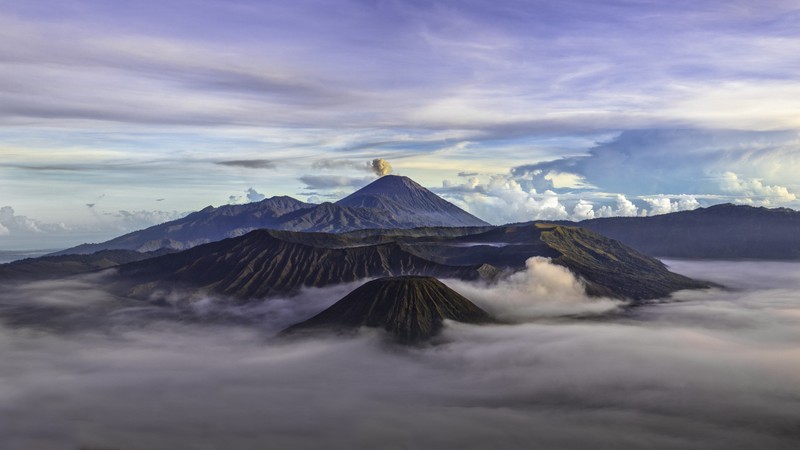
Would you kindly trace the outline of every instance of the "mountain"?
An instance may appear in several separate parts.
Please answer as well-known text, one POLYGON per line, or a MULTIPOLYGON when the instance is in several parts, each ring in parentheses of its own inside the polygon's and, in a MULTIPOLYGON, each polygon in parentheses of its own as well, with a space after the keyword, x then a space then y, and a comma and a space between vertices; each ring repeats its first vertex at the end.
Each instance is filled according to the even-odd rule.
POLYGON ((709 283, 696 280, 671 272, 661 261, 643 254, 620 242, 579 227, 551 226, 539 224, 540 240, 560 255, 552 259, 553 263, 564 266, 584 280, 587 292, 591 295, 626 298, 636 300, 641 300, 665 297, 675 291, 683 289, 701 289, 711 287, 709 283))
POLYGON ((117 287, 119 294, 151 299, 168 296, 174 290, 189 292, 211 292, 244 300, 293 294, 303 287, 318 287, 383 276, 420 275, 447 278, 494 280, 503 274, 525 269, 525 260, 533 256, 544 256, 569 269, 584 281, 588 294, 640 300, 663 297, 677 290, 709 287, 709 285, 671 272, 660 262, 618 242, 581 228, 539 224, 525 226, 499 227, 471 235, 441 236, 410 229, 408 235, 382 236, 379 230, 354 236, 347 234, 307 233, 270 230, 256 230, 244 236, 198 246, 188 250, 119 266, 117 287))
POLYGON ((781 260, 800 259, 800 212, 786 208, 772 209, 742 205, 723 204, 704 208, 648 217, 617 217, 586 220, 576 224, 629 245, 644 253, 664 257, 702 259, 777 259, 781 260))
POLYGON ((255 229, 280 227, 282 217, 292 213, 317 206, 301 202, 289 196, 279 196, 270 198, 257 202, 240 205, 225 205, 215 208, 210 206, 179 219, 150 227, 143 230, 135 231, 99 244, 85 244, 55 253, 52 255, 79 254, 90 254, 101 250, 120 249, 148 252, 162 248, 182 250, 206 243, 243 235, 255 229))
POLYGON ((87 254, 110 249, 121 249, 145 252, 165 248, 181 250, 231 237, 241 236, 255 229, 268 229, 298 231, 339 233, 367 229, 399 229, 421 227, 446 227, 489 226, 485 222, 469 214, 406 177, 387 175, 336 203, 325 203, 318 205, 304 203, 290 197, 273 197, 259 202, 242 205, 226 205, 216 208, 210 206, 180 219, 130 233, 99 244, 85 244, 52 254, 87 254))
POLYGON ((362 327, 379 328, 384 330, 400 341, 406 343, 416 343, 431 338, 441 331, 445 319, 466 323, 480 324, 493 322, 492 318, 483 310, 435 278, 415 276, 403 276, 377 279, 366 283, 353 291, 327 309, 305 321, 283 330, 282 335, 295 335, 305 332, 323 330, 341 331, 354 330, 362 327))
POLYGON ((497 227, 485 232, 445 239, 428 240, 424 238, 405 241, 405 248, 412 253, 439 263, 451 265, 467 265, 486 264, 509 271, 523 270, 527 259, 534 255, 550 258, 553 263, 564 266, 581 278, 585 284, 588 293, 592 295, 642 300, 664 297, 677 290, 707 288, 709 284, 670 272, 662 262, 617 241, 580 227, 540 223, 497 227))
POLYGON ((123 264, 140 261, 170 253, 173 251, 166 249, 161 249, 156 251, 144 253, 128 250, 106 250, 87 255, 77 254, 54 256, 46 256, 35 258, 29 258, 0 265, 0 280, 7 281, 33 280, 40 279, 56 278, 105 269, 123 264))
POLYGON ((404 176, 386 175, 352 194, 337 202, 337 205, 355 208, 364 208, 380 210, 392 215, 396 223, 392 228, 410 228, 422 226, 430 227, 445 226, 449 227, 464 226, 485 226, 489 224, 466 212, 423 187, 409 178, 404 176))
POLYGON ((119 282, 116 287, 123 294, 152 299, 155 292, 168 294, 173 290, 205 291, 243 299, 262 298, 268 296, 295 294, 301 287, 318 287, 355 281, 366 278, 403 275, 424 275, 450 278, 477 279, 485 273, 491 273, 491 268, 479 265, 465 266, 451 266, 437 263, 409 253, 396 243, 336 248, 324 246, 325 235, 312 237, 308 241, 317 241, 317 246, 300 243, 308 233, 295 233, 266 230, 256 230, 244 236, 198 246, 188 250, 118 267, 119 282))

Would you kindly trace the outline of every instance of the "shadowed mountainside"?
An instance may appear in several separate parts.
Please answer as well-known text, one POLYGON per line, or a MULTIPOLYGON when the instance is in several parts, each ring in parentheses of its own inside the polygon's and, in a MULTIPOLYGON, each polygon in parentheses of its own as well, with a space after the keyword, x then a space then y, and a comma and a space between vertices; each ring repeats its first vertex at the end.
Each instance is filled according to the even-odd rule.
POLYGON ((592 295, 628 298, 637 300, 664 297, 679 289, 698 289, 711 287, 708 283, 695 280, 669 271, 661 261, 643 254, 615 240, 604 237, 592 231, 576 227, 537 225, 541 232, 540 240, 560 254, 551 261, 569 269, 583 279, 586 283, 587 292, 592 295))
POLYGON ((0 265, 0 280, 9 281, 32 280, 54 278, 105 269, 123 264, 145 260, 174 252, 174 250, 162 249, 157 251, 145 253, 127 250, 106 250, 87 255, 76 255, 46 256, 35 258, 30 258, 0 265))
POLYGON ((723 204, 694 210, 647 217, 623 217, 592 219, 576 224, 611 238, 616 239, 645 253, 664 257, 702 259, 800 259, 800 212, 786 208, 771 209, 741 205, 723 204))
POLYGON ((366 283, 353 291, 330 307, 310 319, 290 327, 282 332, 281 336, 292 336, 326 330, 342 332, 366 327, 383 329, 399 341, 405 343, 416 343, 431 338, 441 331, 445 319, 466 323, 478 324, 491 323, 492 319, 486 312, 435 278, 415 276, 405 276, 378 279, 366 283))
POLYGON ((406 251, 396 243, 335 248, 308 245, 297 242, 303 234, 259 230, 242 237, 199 246, 185 251, 119 267, 118 272, 127 293, 139 297, 148 297, 154 292, 179 288, 214 292, 243 299, 294 293, 302 287, 319 287, 376 277, 402 275, 425 275, 450 278, 475 279, 491 269, 480 265, 464 266, 448 266, 422 258, 406 251), (286 239, 287 234, 295 239, 286 239))
POLYGON ((487 232, 453 238, 424 236, 395 237, 391 242, 363 243, 375 239, 374 235, 356 237, 331 234, 259 230, 240 237, 200 246, 181 252, 121 266, 118 271, 124 293, 149 299, 154 292, 182 289, 213 292, 242 299, 291 294, 303 287, 318 287, 382 276, 421 275, 448 278, 493 280, 502 272, 511 272, 523 269, 527 259, 533 256, 549 257, 556 263, 564 266, 583 279, 590 294, 639 300, 661 297, 680 289, 704 288, 709 285, 670 272, 660 261, 644 255, 618 242, 576 227, 537 224, 517 227, 502 227, 487 232))

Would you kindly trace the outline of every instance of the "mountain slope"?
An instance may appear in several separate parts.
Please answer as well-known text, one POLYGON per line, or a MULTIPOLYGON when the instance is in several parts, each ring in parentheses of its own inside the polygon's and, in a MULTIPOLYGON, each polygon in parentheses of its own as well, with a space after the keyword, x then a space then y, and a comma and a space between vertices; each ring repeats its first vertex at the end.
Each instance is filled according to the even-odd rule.
POLYGON ((105 269, 128 263, 140 261, 170 253, 172 251, 165 249, 152 252, 144 253, 128 250, 106 250, 87 255, 74 254, 70 255, 48 256, 20 260, 0 265, 0 280, 7 281, 34 280, 39 279, 56 278, 105 269))
POLYGON ((185 251, 119 267, 120 284, 125 293, 139 297, 150 297, 152 293, 180 288, 213 292, 243 299, 292 294, 302 287, 317 287, 354 281, 365 278, 402 275, 426 275, 451 278, 478 279, 485 270, 478 266, 450 266, 436 263, 407 252, 395 243, 344 248, 317 247, 298 243, 300 233, 294 233, 296 239, 286 239, 292 233, 258 230, 241 237, 203 245, 185 251))
POLYGON ((428 227, 445 226, 451 227, 462 226, 485 226, 489 224, 466 212, 438 196, 409 178, 404 176, 386 175, 336 203, 341 206, 375 209, 391 214, 396 222, 395 228, 408 228, 424 226, 428 227))
POLYGON ((444 320, 452 320, 460 322, 479 324, 492 322, 491 317, 483 310, 433 277, 406 276, 402 277, 383 278, 371 281, 356 289, 327 309, 307 320, 284 330, 283 335, 295 335, 304 331, 325 330, 339 331, 357 329, 361 327, 379 328, 384 330, 400 341, 406 343, 414 343, 433 337, 441 331, 444 320))
POLYGON ((276 295, 291 295, 304 286, 318 287, 383 276, 420 275, 449 278, 493 280, 500 274, 523 269, 528 258, 538 256, 550 257, 553 262, 564 266, 583 279, 590 294, 640 300, 662 297, 681 289, 705 288, 709 285, 670 272, 660 261, 642 254, 618 242, 581 228, 537 224, 517 227, 502 227, 469 236, 444 237, 438 236, 407 237, 395 236, 389 241, 371 242, 378 238, 371 235, 360 237, 337 234, 258 230, 241 237, 203 245, 185 251, 118 267, 122 293, 149 299, 154 292, 184 289, 191 291, 208 291, 242 299, 259 298, 276 295))
POLYGON ((622 217, 595 219, 579 222, 579 226, 590 229, 610 238, 616 239, 645 253, 664 257, 708 259, 800 259, 800 212, 785 208, 772 209, 741 205, 723 204, 705 208, 648 217, 622 217))
POLYGON ((540 231, 540 240, 560 254, 551 261, 566 267, 579 276, 587 283, 587 292, 596 295, 625 298, 639 300, 664 297, 677 290, 686 289, 699 289, 711 287, 708 283, 695 280, 669 271, 661 261, 643 254, 619 242, 582 228, 537 224, 540 231))
POLYGON ((240 236, 255 229, 279 227, 281 218, 290 213, 313 207, 316 205, 304 203, 287 196, 269 198, 262 201, 240 205, 225 205, 215 208, 210 206, 180 219, 168 222, 130 233, 99 244, 85 244, 55 253, 52 255, 77 254, 87 254, 109 249, 121 249, 145 252, 165 248, 181 250, 231 237, 240 236))

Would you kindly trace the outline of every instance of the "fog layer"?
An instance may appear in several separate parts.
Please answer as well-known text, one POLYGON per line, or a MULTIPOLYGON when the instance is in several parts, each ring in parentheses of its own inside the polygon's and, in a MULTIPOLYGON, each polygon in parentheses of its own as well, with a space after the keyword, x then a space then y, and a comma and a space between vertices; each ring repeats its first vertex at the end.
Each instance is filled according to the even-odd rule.
MULTIPOLYGON (((357 338, 278 342, 269 337, 283 323, 315 313, 340 297, 343 289, 307 291, 296 306, 289 298, 248 307, 224 308, 218 299, 209 299, 192 310, 167 312, 107 296, 98 279, 8 287, 0 295, 0 313, 4 319, 0 334, 0 441, 8 448, 61 449, 95 448, 124 449, 452 448, 465 449, 506 448, 721 448, 798 448, 800 433, 800 263, 670 263, 673 270, 726 284, 734 289, 678 293, 672 299, 631 310, 608 309, 608 313, 577 317, 530 314, 528 323, 498 326, 448 325, 441 345, 418 348, 393 347, 376 332, 363 332, 357 338)), ((572 288, 568 279, 556 290, 543 293, 546 302, 572 288)), ((520 276, 521 284, 532 282, 531 275, 553 269, 543 264, 520 276)), ((481 286, 463 295, 480 297, 481 286)))

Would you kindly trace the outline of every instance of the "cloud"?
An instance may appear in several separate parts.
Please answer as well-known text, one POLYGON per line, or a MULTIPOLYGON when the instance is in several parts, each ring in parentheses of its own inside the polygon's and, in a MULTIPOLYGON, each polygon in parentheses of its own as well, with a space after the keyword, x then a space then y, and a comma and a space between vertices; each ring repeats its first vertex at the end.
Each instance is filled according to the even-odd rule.
POLYGON ((118 219, 110 225, 121 231, 137 230, 149 227, 158 224, 178 219, 186 216, 189 213, 187 212, 152 210, 136 210, 132 211, 124 210, 120 210, 114 213, 104 213, 108 217, 112 217, 118 219))
MULTIPOLYGON (((731 449, 792 448, 796 445, 797 374, 800 367, 797 263, 669 262, 683 273, 719 281, 734 280, 738 289, 678 292, 671 301, 641 306, 620 315, 544 318, 517 325, 472 326, 449 323, 438 346, 393 349, 375 333, 366 331, 352 339, 327 339, 278 344, 267 339, 275 323, 325 305, 320 297, 312 307, 286 299, 253 322, 247 319, 253 305, 223 313, 222 305, 209 305, 204 317, 112 298, 102 292, 102 278, 0 289, 0 350, 3 354, 0 423, 2 442, 13 448, 264 448, 264 442, 279 448, 377 448, 388 442, 407 448, 467 449, 528 447, 573 449, 622 447, 731 449)), ((546 295, 563 296, 573 291, 573 283, 556 272, 546 295)), ((529 275, 558 268, 542 265, 529 275)))
POLYGON ((737 202, 741 203, 765 205, 770 205, 774 203, 781 204, 793 201, 797 199, 796 195, 787 188, 783 186, 773 185, 764 185, 760 179, 742 179, 736 174, 732 172, 725 172, 720 182, 720 186, 723 191, 732 193, 738 196, 737 202))
POLYGON ((390 163, 384 159, 380 158, 372 159, 371 165, 373 172, 378 176, 382 176, 390 174, 392 171, 392 167, 390 163))
POLYGON ((314 161, 311 168, 319 170, 333 170, 350 169, 371 172, 378 176, 382 176, 392 172, 392 166, 388 161, 382 158, 376 158, 372 160, 364 162, 348 159, 321 159, 314 161))
POLYGON ((0 225, 5 232, 0 232, 0 235, 27 235, 47 233, 61 233, 70 231, 69 227, 62 223, 46 223, 29 218, 25 216, 17 215, 11 206, 0 207, 0 225))
POLYGON ((466 172, 462 171, 457 174, 457 176, 467 178, 475 177, 479 175, 478 172, 466 172))
POLYGON ((639 211, 635 204, 626 198, 624 195, 618 194, 616 197, 616 208, 609 205, 601 206, 596 212, 596 216, 600 217, 629 216, 638 216, 639 211))
POLYGON ((254 189, 252 187, 250 188, 249 188, 245 191, 247 199, 250 202, 256 202, 264 200, 266 197, 265 195, 258 192, 254 189))
POLYGON ((276 167, 275 163, 273 161, 264 159, 249 159, 245 160, 236 160, 220 161, 215 164, 226 166, 247 168, 254 169, 272 169, 276 167))
POLYGON ((789 131, 756 132, 721 130, 662 129, 625 131, 609 141, 597 144, 584 155, 568 157, 540 163, 518 166, 511 169, 511 175, 526 187, 533 187, 540 190, 544 187, 560 192, 557 185, 542 185, 542 176, 546 179, 554 173, 571 175, 579 180, 575 187, 582 183, 602 191, 634 197, 686 194, 695 196, 726 195, 745 200, 750 195, 772 195, 775 201, 794 201, 786 192, 770 191, 748 179, 746 187, 729 177, 731 173, 738 175, 760 173, 776 182, 783 181, 789 186, 796 182, 790 172, 800 170, 800 159, 797 155, 798 133, 789 131))
POLYGON ((694 196, 688 195, 681 195, 673 199, 665 196, 653 197, 646 197, 642 199, 651 206, 647 213, 649 215, 655 215, 671 213, 681 211, 697 209, 700 205, 694 196))
POLYGON ((488 182, 484 183, 478 178, 471 178, 465 183, 457 184, 444 180, 442 188, 435 190, 465 205, 469 211, 494 223, 505 223, 543 219, 550 220, 565 219, 569 218, 566 208, 559 200, 556 192, 548 191, 542 194, 538 194, 535 189, 525 190, 517 181, 510 177, 501 175, 491 176, 488 182))
POLYGON ((371 163, 367 161, 359 161, 347 159, 320 159, 312 162, 312 168, 318 170, 331 170, 350 169, 369 172, 372 171, 371 163))
POLYGON ((501 280, 494 284, 473 283, 456 280, 446 280, 449 286, 474 302, 498 319, 514 322, 523 322, 539 318, 572 315, 589 315, 604 314, 618 310, 624 303, 613 299, 591 298, 586 295, 583 283, 564 267, 553 264, 549 258, 533 257, 526 260, 526 269, 501 280))
POLYGON ((596 214, 591 203, 585 200, 581 199, 577 203, 574 207, 572 217, 576 220, 586 220, 595 218, 596 214))
POLYGON ((374 178, 368 177, 352 177, 344 176, 322 175, 305 175, 298 178, 305 184, 305 189, 328 189, 344 187, 361 187, 368 184, 374 180, 374 178))

